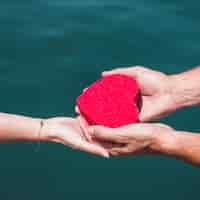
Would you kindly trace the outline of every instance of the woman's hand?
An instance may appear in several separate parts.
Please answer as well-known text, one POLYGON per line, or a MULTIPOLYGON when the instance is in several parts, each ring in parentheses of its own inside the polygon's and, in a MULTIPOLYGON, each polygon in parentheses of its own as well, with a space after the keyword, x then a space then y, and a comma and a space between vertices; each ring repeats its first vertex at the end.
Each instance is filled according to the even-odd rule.
POLYGON ((168 126, 161 124, 157 124, 139 123, 141 124, 136 124, 124 126, 119 128, 112 129, 110 128, 106 128, 102 126, 92 126, 88 129, 93 138, 99 141, 111 142, 113 144, 108 150, 111 155, 115 156, 143 154, 144 153, 160 153, 169 154, 173 151, 175 140, 175 131, 168 126))
POLYGON ((144 67, 136 66, 137 67, 123 68, 117 69, 110 71, 101 73, 104 76, 115 74, 122 74, 126 75, 131 76, 137 80, 140 88, 141 96, 141 110, 140 115, 139 117, 141 122, 149 121, 161 118, 176 110, 176 106, 173 95, 172 94, 172 89, 174 86, 172 82, 171 77, 163 73, 145 68, 144 67))
POLYGON ((44 125, 41 131, 41 140, 50 141, 54 142, 61 143, 74 149, 79 150, 86 151, 86 152, 106 157, 110 157, 107 151, 99 144, 94 142, 90 142, 86 139, 84 134, 85 130, 83 130, 80 126, 80 122, 78 118, 75 119, 71 118, 59 117, 54 118, 48 119, 44 121, 44 125))

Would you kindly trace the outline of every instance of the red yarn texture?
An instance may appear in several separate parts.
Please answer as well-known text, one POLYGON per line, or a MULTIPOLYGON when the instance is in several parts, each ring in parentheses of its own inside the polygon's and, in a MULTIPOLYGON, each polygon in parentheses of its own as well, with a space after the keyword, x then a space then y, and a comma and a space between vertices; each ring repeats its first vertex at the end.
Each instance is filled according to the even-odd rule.
POLYGON ((79 108, 81 114, 83 115, 90 125, 102 125, 108 127, 114 128, 129 124, 138 122, 139 111, 137 106, 138 102, 139 88, 136 80, 128 76, 122 75, 110 75, 112 76, 107 76, 100 79, 95 82, 84 91, 77 99, 77 104, 79 108))

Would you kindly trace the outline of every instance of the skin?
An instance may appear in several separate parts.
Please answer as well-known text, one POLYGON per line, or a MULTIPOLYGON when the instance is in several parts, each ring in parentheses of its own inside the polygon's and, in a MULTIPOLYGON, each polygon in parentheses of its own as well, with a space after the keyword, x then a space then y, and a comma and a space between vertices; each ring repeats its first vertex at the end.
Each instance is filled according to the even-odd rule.
POLYGON ((108 128, 100 126, 94 126, 89 128, 89 132, 96 140, 110 142, 113 144, 112 147, 108 148, 109 153, 113 156, 124 156, 137 155, 148 154, 161 155, 173 157, 187 162, 200 167, 200 135, 192 133, 187 132, 183 132, 174 130, 168 126, 162 124, 154 123, 156 124, 144 123, 140 123, 142 124, 131 125, 113 129, 108 128))
POLYGON ((88 142, 83 134, 83 130, 80 125, 82 123, 80 117, 75 119, 71 118, 61 117, 52 118, 48 119, 43 119, 44 124, 42 128, 40 124, 42 119, 21 116, 2 113, 0 113, 0 143, 16 142, 25 141, 40 142, 38 141, 45 142, 54 142, 58 143, 63 144, 77 150, 81 150, 90 153, 102 156, 107 157, 109 156, 107 151, 99 144, 95 142, 88 142))
POLYGON ((82 117, 74 118, 59 117, 47 119, 43 119, 20 116, 2 113, 0 113, 0 142, 3 143, 21 141, 30 141, 55 142, 63 144, 72 148, 107 157, 111 154, 116 156, 125 155, 134 155, 147 153, 164 155, 174 157, 180 159, 198 166, 200 165, 200 135, 193 133, 177 131, 165 125, 156 123, 146 123, 144 122, 157 119, 165 116, 181 108, 200 104, 200 66, 194 69, 177 75, 166 75, 162 73, 141 67, 133 67, 114 70, 109 72, 104 72, 103 76, 119 73, 128 75, 134 77, 138 82, 141 89, 142 101, 140 119, 141 123, 122 127, 115 129, 111 129, 99 126, 89 127, 86 121, 82 117), (41 128, 41 120, 45 123, 41 128))
POLYGON ((165 116, 179 109, 200 104, 200 66, 190 71, 175 75, 167 75, 163 73, 145 68, 136 66, 134 67, 118 69, 107 72, 103 72, 103 76, 115 74, 123 74, 131 76, 137 80, 141 90, 141 95, 142 103, 140 115, 140 119, 141 123, 126 126, 114 129, 98 126, 92 126, 88 129, 94 140, 110 142, 115 145, 107 148, 110 154, 114 156, 135 155, 147 153, 164 155, 165 156, 169 156, 183 160, 194 165, 200 166, 200 135, 198 134, 187 132, 177 131, 164 124, 154 123, 144 123, 146 122, 155 120, 165 116))

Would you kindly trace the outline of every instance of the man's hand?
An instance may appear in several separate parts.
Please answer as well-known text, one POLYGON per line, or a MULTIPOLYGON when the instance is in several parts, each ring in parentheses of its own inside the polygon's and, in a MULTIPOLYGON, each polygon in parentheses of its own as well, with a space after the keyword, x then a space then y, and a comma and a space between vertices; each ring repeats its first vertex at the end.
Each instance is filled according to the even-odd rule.
POLYGON ((200 134, 193 133, 180 131, 177 131, 165 125, 156 123, 139 123, 137 124, 129 125, 122 127, 113 129, 100 126, 92 126, 88 129, 90 133, 95 140, 109 142, 113 144, 107 148, 110 154, 114 156, 139 155, 137 154, 156 154, 161 155, 168 156, 182 160, 197 166, 200 166, 200 134))
POLYGON ((48 119, 44 121, 44 125, 41 132, 41 140, 44 141, 48 141, 61 143, 74 149, 85 151, 89 153, 100 155, 105 157, 109 157, 109 155, 106 149, 98 143, 93 141, 90 141, 90 142, 86 139, 85 134, 87 133, 86 128, 84 131, 83 128, 84 127, 78 118, 77 119, 61 117, 57 117, 55 118, 48 119))
POLYGON ((136 79, 138 82, 140 88, 141 96, 141 104, 140 121, 142 122, 154 120, 163 117, 176 110, 176 106, 172 95, 172 91, 173 86, 172 82, 171 77, 163 73, 145 68, 144 67, 136 66, 137 67, 123 68, 117 69, 110 71, 101 73, 104 76, 115 74, 122 74, 130 76, 136 79))
POLYGON ((110 154, 114 156, 127 155, 133 155, 147 153, 161 153, 170 154, 172 151, 174 146, 175 140, 174 130, 168 126, 161 124, 157 124, 139 123, 141 124, 136 124, 124 126, 119 128, 112 129, 101 126, 92 126, 89 128, 89 132, 94 139, 101 141, 107 142, 111 142, 113 145, 108 149, 110 154))

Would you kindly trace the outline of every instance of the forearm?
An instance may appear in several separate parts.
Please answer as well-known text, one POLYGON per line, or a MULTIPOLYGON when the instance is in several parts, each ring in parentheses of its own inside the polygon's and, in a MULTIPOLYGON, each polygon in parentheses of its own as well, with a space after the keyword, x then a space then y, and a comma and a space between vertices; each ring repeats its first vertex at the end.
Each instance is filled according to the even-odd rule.
POLYGON ((21 116, 8 114, 2 113, 0 113, 0 143, 10 142, 23 141, 35 141, 44 140, 43 136, 39 137, 40 127, 41 129, 40 124, 41 119, 34 118, 21 116))
POLYGON ((176 108, 176 109, 200 104, 200 67, 197 67, 189 71, 179 74, 170 76, 171 82, 171 89, 172 97, 174 101, 174 105, 176 108))
POLYGON ((164 135, 166 134, 159 134, 157 138, 157 145, 155 146, 154 147, 159 154, 177 158, 178 159, 183 160, 194 165, 199 166, 200 166, 200 134, 196 134, 194 133, 177 131, 173 130, 170 134, 169 132, 165 137, 164 135))

